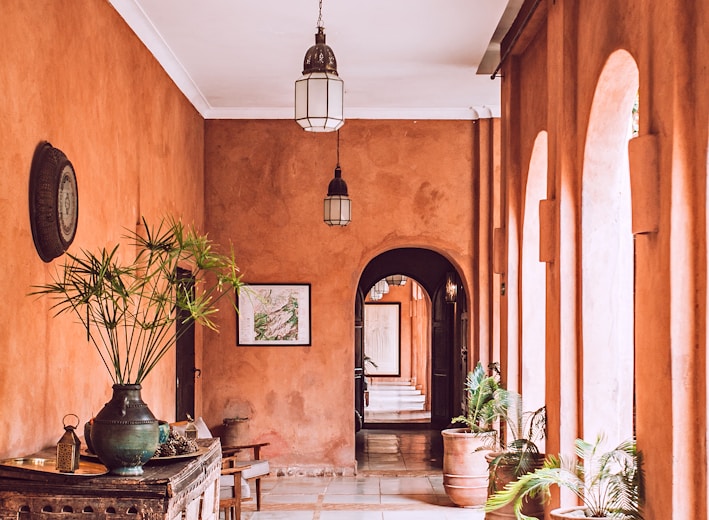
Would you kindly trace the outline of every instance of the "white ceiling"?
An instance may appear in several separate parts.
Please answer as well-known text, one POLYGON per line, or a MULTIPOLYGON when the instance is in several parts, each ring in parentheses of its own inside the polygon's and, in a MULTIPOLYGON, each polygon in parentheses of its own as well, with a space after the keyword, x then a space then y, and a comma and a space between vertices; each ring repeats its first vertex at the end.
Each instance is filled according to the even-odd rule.
MULTIPOLYGON (((323 0, 322 17, 328 44, 335 52, 339 74, 345 85, 345 117, 355 119, 469 119, 499 115, 500 79, 490 78, 499 61, 499 44, 519 10, 522 0, 323 0)), ((293 117, 294 83, 301 75, 304 55, 314 41, 318 16, 318 0, 109 0, 204 118, 211 119, 288 119, 293 117)))

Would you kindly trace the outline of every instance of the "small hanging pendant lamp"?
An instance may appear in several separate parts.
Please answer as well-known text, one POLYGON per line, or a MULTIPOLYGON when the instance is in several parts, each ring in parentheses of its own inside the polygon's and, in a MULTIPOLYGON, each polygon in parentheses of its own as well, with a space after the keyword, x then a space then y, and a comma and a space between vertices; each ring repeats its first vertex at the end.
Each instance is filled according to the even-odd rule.
POLYGON ((326 39, 322 22, 322 0, 320 0, 315 44, 308 49, 304 57, 303 70, 303 76, 295 82, 295 119, 304 130, 315 132, 329 132, 338 130, 344 123, 343 105, 344 89, 344 82, 338 76, 336 59, 333 51, 326 43, 326 39))
POLYGON ((324 200, 324 222, 330 226, 347 226, 351 220, 351 201, 348 195, 347 185, 341 175, 341 170, 339 162, 339 130, 337 136, 337 162, 334 174, 334 178, 329 183, 327 195, 324 200))

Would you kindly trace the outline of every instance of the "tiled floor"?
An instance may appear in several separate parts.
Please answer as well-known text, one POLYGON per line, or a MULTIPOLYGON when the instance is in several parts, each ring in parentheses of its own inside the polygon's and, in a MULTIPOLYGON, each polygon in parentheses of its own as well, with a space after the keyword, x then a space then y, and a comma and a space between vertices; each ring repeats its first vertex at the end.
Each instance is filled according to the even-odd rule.
POLYGON ((483 520, 484 514, 481 510, 455 507, 446 496, 442 482, 442 443, 439 430, 402 430, 364 429, 357 433, 356 452, 359 467, 357 477, 270 477, 262 481, 262 510, 256 513, 254 501, 243 503, 242 520, 396 520, 483 520))

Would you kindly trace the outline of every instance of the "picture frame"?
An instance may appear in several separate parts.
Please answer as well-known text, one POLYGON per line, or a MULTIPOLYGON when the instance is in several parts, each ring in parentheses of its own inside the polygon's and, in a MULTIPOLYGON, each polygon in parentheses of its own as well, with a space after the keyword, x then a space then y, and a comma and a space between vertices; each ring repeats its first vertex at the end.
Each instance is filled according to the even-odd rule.
POLYGON ((309 283, 286 284, 279 283, 273 284, 254 283, 245 285, 239 292, 237 300, 236 331, 237 346, 311 346, 311 287, 309 283))
POLYGON ((400 321, 401 309, 400 302, 391 303, 379 302, 371 303, 367 302, 364 309, 364 352, 376 366, 367 366, 367 376, 374 376, 399 377, 401 372, 401 325, 400 321))

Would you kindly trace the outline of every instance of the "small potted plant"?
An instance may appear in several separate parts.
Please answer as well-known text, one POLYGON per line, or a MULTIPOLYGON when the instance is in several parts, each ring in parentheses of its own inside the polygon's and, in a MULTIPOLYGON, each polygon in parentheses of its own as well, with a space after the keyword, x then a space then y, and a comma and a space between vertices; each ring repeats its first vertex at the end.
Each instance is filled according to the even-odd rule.
POLYGON ((235 308, 235 296, 244 287, 233 254, 218 253, 210 239, 175 219, 167 218, 155 227, 149 227, 144 219, 141 232, 129 230, 124 237, 125 243, 102 249, 95 253, 83 250, 77 254, 67 253, 67 259, 50 282, 35 286, 34 295, 49 297, 54 300, 52 308, 58 314, 73 314, 85 329, 88 343, 94 346, 113 381, 113 397, 92 420, 90 439, 94 450, 104 464, 114 473, 124 475, 142 475, 142 465, 150 459, 158 448, 159 434, 158 422, 140 397, 141 383, 171 349, 190 323, 197 323, 214 330, 218 329, 212 318, 217 309, 216 303, 225 296, 235 308), (185 278, 178 276, 178 267, 189 269, 191 276, 185 278), (123 253, 121 246, 130 248, 123 253))
MULTIPOLYGON (((486 457, 489 463, 489 483, 488 496, 492 496, 496 492, 522 476, 542 466, 545 456, 540 452, 538 444, 546 435, 546 410, 544 406, 534 411, 523 412, 523 404, 522 397, 518 395, 511 395, 512 403, 504 420, 506 424, 508 440, 500 440, 501 451, 489 453, 486 457)), ((543 515, 543 505, 541 499, 527 497, 521 512, 531 517, 543 515)), ((498 518, 510 518, 513 514, 512 506, 508 505, 487 514, 486 519, 491 520, 498 518)))
POLYGON ((522 512, 523 501, 528 497, 540 497, 546 501, 550 495, 550 487, 554 485, 571 490, 584 505, 575 507, 554 509, 550 512, 552 520, 560 520, 578 518, 590 519, 617 518, 628 520, 642 520, 642 510, 643 480, 640 455, 637 451, 634 439, 624 441, 610 451, 602 453, 600 447, 604 439, 600 434, 593 443, 580 439, 575 441, 576 457, 569 457, 548 455, 542 467, 524 475, 490 497, 485 506, 485 511, 493 511, 512 503, 516 518, 520 520, 533 519, 522 512))
POLYGON ((466 399, 466 414, 453 418, 452 423, 463 423, 465 427, 442 430, 444 453, 443 468, 444 488, 451 501, 461 507, 483 506, 487 498, 488 474, 488 463, 484 456, 498 445, 498 437, 495 426, 498 421, 506 416, 512 394, 501 386, 499 366, 496 362, 490 365, 489 373, 479 361, 474 370, 468 374, 465 385, 466 399))

